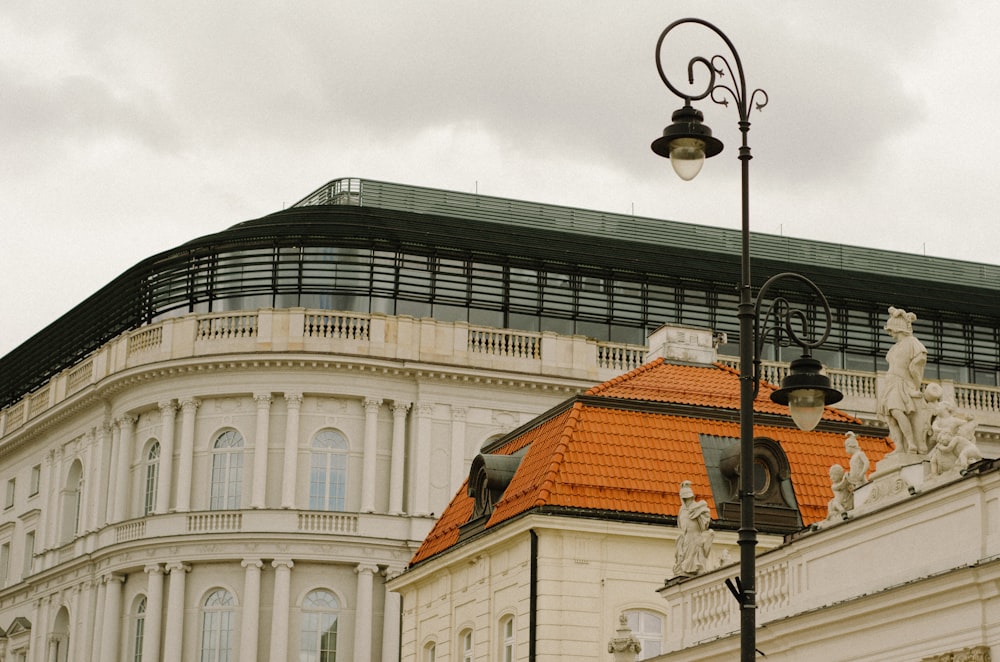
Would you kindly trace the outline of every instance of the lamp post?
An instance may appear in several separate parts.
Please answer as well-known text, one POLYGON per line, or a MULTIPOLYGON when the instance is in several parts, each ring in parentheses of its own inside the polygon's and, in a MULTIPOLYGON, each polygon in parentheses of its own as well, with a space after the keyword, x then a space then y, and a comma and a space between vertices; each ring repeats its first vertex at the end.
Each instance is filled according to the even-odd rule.
POLYGON ((740 522, 738 541, 740 548, 740 576, 735 593, 740 606, 741 662, 754 662, 756 654, 756 629, 755 548, 757 541, 754 512, 754 402, 759 389, 761 354, 767 337, 784 334, 802 349, 804 355, 791 363, 788 375, 771 397, 775 402, 788 405, 793 419, 800 428, 810 431, 819 423, 825 405, 840 401, 843 395, 831 387, 829 379, 820 372, 822 365, 810 355, 829 335, 831 319, 829 304, 817 286, 804 276, 794 273, 781 273, 767 280, 754 299, 751 284, 749 245, 749 162, 752 157, 747 141, 751 107, 762 109, 768 102, 768 93, 758 88, 748 96, 742 63, 730 39, 714 25, 702 19, 686 18, 671 23, 661 34, 656 46, 656 64, 660 77, 668 89, 683 100, 684 106, 672 114, 671 123, 651 145, 656 154, 670 159, 677 174, 684 180, 693 179, 701 169, 704 159, 721 153, 723 145, 703 122, 703 114, 690 104, 709 97, 713 103, 725 105, 732 99, 737 108, 742 139, 738 157, 741 162, 742 216, 741 267, 737 316, 739 321, 740 392, 740 467, 739 478, 740 522), (708 84, 701 93, 684 92, 671 83, 662 66, 661 49, 667 35, 678 26, 686 24, 703 26, 717 35, 727 46, 731 62, 725 55, 697 56, 690 59, 687 68, 688 86, 694 86, 696 68, 708 75, 708 84), (776 296, 761 316, 762 304, 768 291, 779 281, 796 281, 810 291, 825 312, 825 329, 820 333, 811 328, 807 314, 783 296, 776 296), (730 81, 721 81, 727 74, 730 81))

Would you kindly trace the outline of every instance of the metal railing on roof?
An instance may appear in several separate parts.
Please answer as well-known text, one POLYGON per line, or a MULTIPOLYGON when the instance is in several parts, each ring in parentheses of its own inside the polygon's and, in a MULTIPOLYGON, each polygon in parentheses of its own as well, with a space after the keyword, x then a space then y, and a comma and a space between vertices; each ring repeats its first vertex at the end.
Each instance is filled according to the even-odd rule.
MULTIPOLYGON (((417 213, 457 216, 510 225, 568 232, 661 245, 678 245, 718 253, 739 255, 741 234, 739 230, 525 201, 468 193, 355 178, 342 178, 328 182, 291 206, 342 205, 368 206, 417 213)), ((760 233, 753 233, 751 240, 754 257, 761 260, 789 261, 789 257, 820 267, 900 277, 978 287, 1000 291, 1000 266, 760 233)))

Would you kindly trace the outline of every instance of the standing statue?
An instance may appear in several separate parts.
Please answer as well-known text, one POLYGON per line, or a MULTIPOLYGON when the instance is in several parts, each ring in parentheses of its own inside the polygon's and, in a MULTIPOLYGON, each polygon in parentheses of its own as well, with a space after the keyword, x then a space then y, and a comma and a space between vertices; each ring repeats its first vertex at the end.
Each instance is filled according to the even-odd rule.
POLYGON ((926 349, 920 341, 912 335, 912 323, 916 318, 915 314, 893 307, 888 307, 889 317, 883 328, 895 341, 887 353, 888 371, 883 388, 878 397, 878 413, 888 424, 890 437, 896 446, 893 452, 916 453, 927 453, 926 437, 923 430, 916 431, 914 427, 914 417, 924 405, 921 387, 927 356, 926 349))
POLYGON ((693 576, 703 573, 706 569, 714 533, 709 528, 711 517, 707 502, 703 500, 696 500, 690 481, 682 481, 679 492, 682 504, 677 517, 677 525, 681 532, 676 543, 675 563, 673 570, 674 576, 693 576))
POLYGON ((867 482, 867 474, 870 466, 870 462, 865 452, 861 449, 857 439, 853 432, 848 432, 845 436, 845 449, 850 458, 849 470, 846 477, 852 492, 858 487, 867 482))
POLYGON ((839 464, 832 464, 829 471, 831 483, 831 489, 834 495, 832 499, 828 502, 828 512, 827 519, 834 519, 840 516, 844 513, 853 509, 853 489, 844 468, 839 464))

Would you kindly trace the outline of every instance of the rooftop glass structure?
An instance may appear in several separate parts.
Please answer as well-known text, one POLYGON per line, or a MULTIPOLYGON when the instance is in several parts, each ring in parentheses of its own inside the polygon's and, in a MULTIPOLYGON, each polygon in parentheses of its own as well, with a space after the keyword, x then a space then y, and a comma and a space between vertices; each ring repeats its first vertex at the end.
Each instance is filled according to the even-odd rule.
MULTIPOLYGON (((140 262, 0 360, 0 406, 6 406, 121 333, 161 319, 196 312, 298 307, 405 315, 525 330, 545 330, 625 343, 643 344, 647 333, 665 323, 689 325, 727 333, 734 354, 738 335, 736 286, 739 276, 740 231, 351 178, 332 180, 287 209, 186 243, 140 262)), ((833 333, 818 357, 832 367, 871 371, 878 368, 891 340, 880 331, 890 304, 917 313, 914 332, 929 349, 927 376, 996 386, 1000 369, 1000 266, 974 263, 754 233, 751 240, 756 286, 778 271, 795 270, 819 284, 834 310, 833 333)), ((780 341, 766 358, 784 358, 780 341)))

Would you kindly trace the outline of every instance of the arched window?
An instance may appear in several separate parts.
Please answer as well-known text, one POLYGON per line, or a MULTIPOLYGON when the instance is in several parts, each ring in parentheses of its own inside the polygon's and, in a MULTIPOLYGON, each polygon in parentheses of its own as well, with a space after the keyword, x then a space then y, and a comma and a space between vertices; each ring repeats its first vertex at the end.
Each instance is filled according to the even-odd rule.
POLYGON ((132 654, 131 658, 132 662, 141 662, 145 624, 145 619, 147 602, 145 596, 141 596, 136 600, 132 615, 132 654))
POLYGON ((343 434, 336 430, 325 429, 316 434, 312 442, 310 480, 310 495, 309 506, 310 510, 345 511, 346 493, 347 460, 349 445, 343 434))
POLYGON ((66 607, 61 607, 57 613, 52 627, 52 631, 48 641, 50 652, 54 648, 53 654, 46 658, 52 662, 64 662, 68 661, 70 641, 70 616, 66 607))
POLYGON ((240 508, 242 492, 243 462, 243 453, 244 441, 242 436, 234 430, 229 430, 220 434, 213 445, 212 458, 211 490, 210 505, 210 510, 231 510, 240 508))
POLYGON ((218 588, 210 592, 203 603, 202 612, 202 630, 200 652, 200 662, 228 662, 233 659, 233 621, 235 601, 231 593, 224 589, 218 588))
POLYGON ((473 633, 472 629, 466 629, 460 632, 459 638, 461 657, 462 662, 473 662, 473 633))
POLYGON ((83 469, 82 464, 79 460, 75 460, 70 467, 63 490, 62 499, 63 506, 62 515, 62 535, 61 539, 63 543, 69 542, 78 535, 81 522, 81 501, 83 485, 83 469))
POLYGON ((433 641, 424 645, 424 653, 422 662, 435 662, 436 650, 436 645, 433 641))
POLYGON ((307 594, 302 603, 302 632, 299 662, 337 662, 337 647, 339 603, 336 597, 329 591, 318 589, 307 594))
POLYGON ((516 650, 516 635, 515 624, 513 615, 506 615, 500 621, 500 658, 501 662, 514 662, 516 650))
POLYGON ((143 516, 149 515, 153 513, 156 505, 156 497, 158 481, 160 449, 160 445, 158 441, 154 439, 150 443, 144 457, 144 474, 145 478, 143 496, 143 516))
POLYGON ((628 626, 641 645, 641 651, 637 659, 641 660, 660 655, 662 651, 664 620, 662 615, 652 611, 641 609, 625 611, 628 626))

